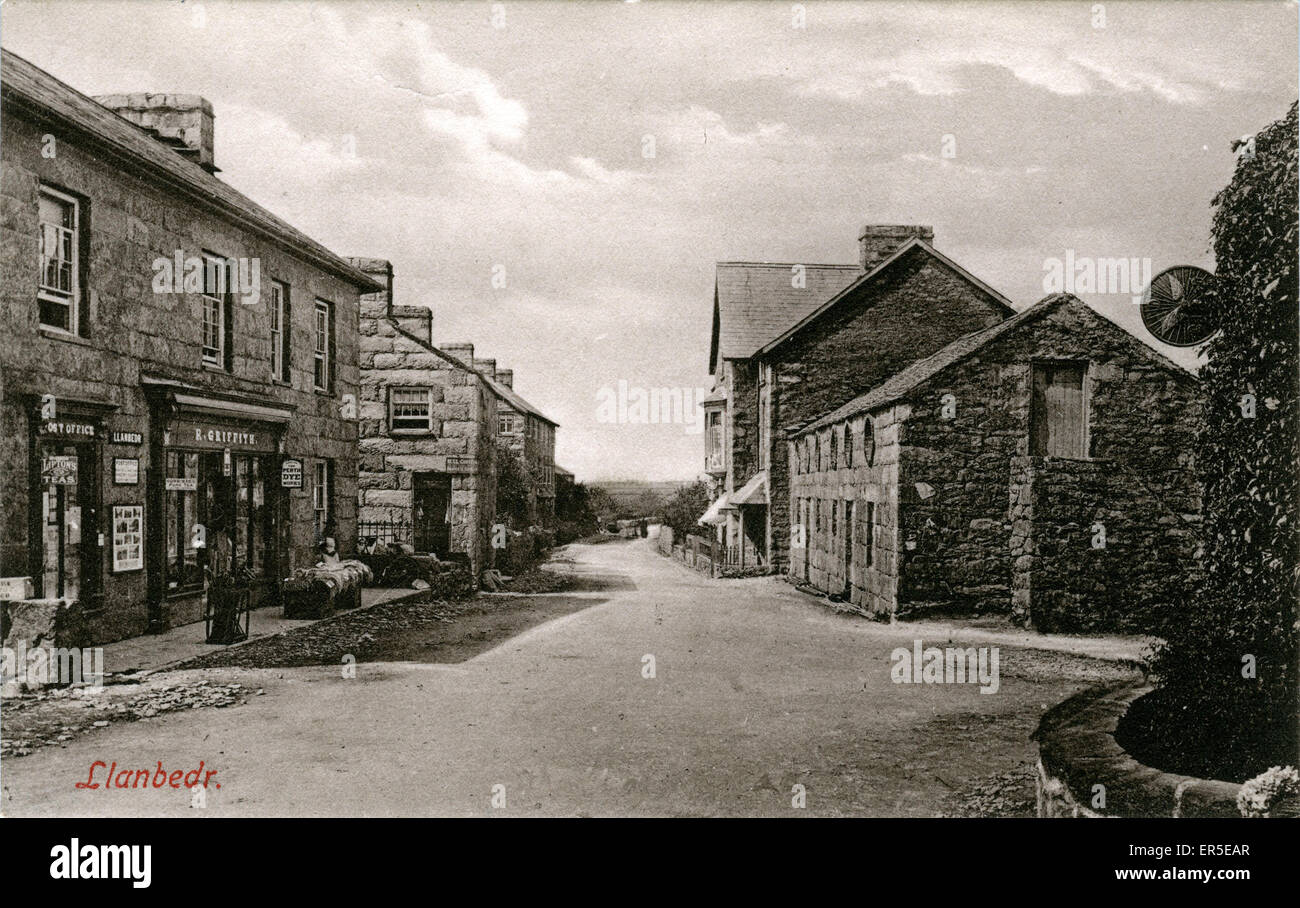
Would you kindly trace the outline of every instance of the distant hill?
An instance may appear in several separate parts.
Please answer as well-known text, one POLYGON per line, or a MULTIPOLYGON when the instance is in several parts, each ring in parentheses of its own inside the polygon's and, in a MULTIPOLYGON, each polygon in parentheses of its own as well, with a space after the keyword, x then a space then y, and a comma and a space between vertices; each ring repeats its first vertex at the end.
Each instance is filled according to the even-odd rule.
POLYGON ((672 495, 679 487, 690 484, 690 480, 674 481, 650 481, 598 480, 587 483, 588 487, 604 489, 620 506, 631 506, 648 493, 665 498, 672 495))

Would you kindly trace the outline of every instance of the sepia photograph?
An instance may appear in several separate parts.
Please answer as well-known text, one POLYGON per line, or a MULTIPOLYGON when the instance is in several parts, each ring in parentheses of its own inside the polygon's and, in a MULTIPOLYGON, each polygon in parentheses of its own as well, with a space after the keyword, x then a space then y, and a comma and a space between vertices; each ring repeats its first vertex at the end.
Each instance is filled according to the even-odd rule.
MULTIPOLYGON (((241 875, 315 864, 345 836, 352 861, 403 854, 397 880, 420 881, 427 835, 398 820, 850 819, 871 862, 926 874, 918 840, 961 842, 949 871, 978 873, 1015 855, 1019 885, 1123 888, 1148 879, 1211 885, 1295 879, 1273 819, 1300 817, 1300 204, 1297 200, 1298 5, 1292 0, 897 0, 555 0, 1 0, 0 40, 0 830, 24 842, 13 861, 35 886, 193 892, 196 856, 255 841, 241 875)), ((842 827, 738 829, 743 845, 843 848, 842 827)), ((527 829, 454 824, 465 851, 533 849, 527 829)), ((564 825, 556 838, 616 849, 599 831, 564 825)))

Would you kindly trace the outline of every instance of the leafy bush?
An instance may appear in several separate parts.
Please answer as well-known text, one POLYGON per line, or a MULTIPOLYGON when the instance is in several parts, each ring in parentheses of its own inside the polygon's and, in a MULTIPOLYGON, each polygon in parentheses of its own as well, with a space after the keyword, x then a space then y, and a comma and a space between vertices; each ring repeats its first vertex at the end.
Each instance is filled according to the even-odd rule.
POLYGON ((531 503, 532 476, 528 466, 522 457, 510 449, 507 443, 498 440, 496 463, 496 512, 499 518, 503 518, 512 526, 526 526, 533 517, 530 513, 531 503))
POLYGON ((698 519, 703 516, 711 502, 707 484, 700 480, 689 485, 681 486, 661 507, 664 523, 673 529, 675 539, 683 539, 689 534, 705 535, 697 523, 698 519))
POLYGON ((1208 364, 1201 373, 1205 402, 1196 451, 1197 466, 1204 489, 1201 552, 1204 586, 1164 627, 1152 661, 1167 707, 1168 748, 1190 763, 1240 766, 1243 754, 1264 765, 1297 763, 1297 602, 1297 455, 1300 451, 1297 433, 1297 258, 1297 106, 1285 118, 1261 131, 1239 159, 1232 182, 1214 198, 1213 230, 1217 280, 1209 302, 1221 332, 1207 343, 1208 364))

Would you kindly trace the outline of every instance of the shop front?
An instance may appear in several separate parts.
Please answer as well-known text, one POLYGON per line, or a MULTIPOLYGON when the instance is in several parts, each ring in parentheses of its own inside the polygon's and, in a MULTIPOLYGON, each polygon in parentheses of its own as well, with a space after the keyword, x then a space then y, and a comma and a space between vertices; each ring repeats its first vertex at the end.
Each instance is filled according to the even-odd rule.
POLYGON ((150 572, 150 624, 155 627, 172 626, 202 618, 207 591, 216 577, 229 576, 250 588, 252 608, 278 603, 278 585, 283 559, 283 535, 287 509, 280 485, 283 436, 293 411, 234 397, 213 397, 171 390, 155 396, 152 494, 149 545, 154 571, 150 572))

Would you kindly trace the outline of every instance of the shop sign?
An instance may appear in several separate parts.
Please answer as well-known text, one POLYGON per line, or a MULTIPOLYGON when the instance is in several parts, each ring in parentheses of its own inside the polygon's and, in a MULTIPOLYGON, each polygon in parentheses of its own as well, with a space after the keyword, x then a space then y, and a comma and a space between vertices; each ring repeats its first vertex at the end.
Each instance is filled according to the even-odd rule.
POLYGON ((92 423, 69 421, 48 420, 41 424, 40 434, 46 436, 92 438, 96 437, 96 426, 92 423))
POLYGON ((287 459, 282 462, 281 471, 281 487, 286 488, 294 488, 299 489, 303 487, 303 462, 298 459, 287 459))
POLYGON ((76 455, 54 455, 43 458, 42 468, 42 483, 48 485, 76 485, 78 472, 76 455))
POLYGON ((197 490, 197 477, 165 477, 165 491, 176 491, 193 492, 197 490))
POLYGON ((172 425, 166 439, 167 445, 182 448, 196 448, 226 451, 253 451, 269 453, 275 451, 276 441, 273 433, 267 429, 250 425, 230 424, 217 424, 182 421, 172 425))
POLYGON ((143 433, 126 431, 113 431, 111 438, 113 444, 128 445, 140 446, 143 442, 143 433))

